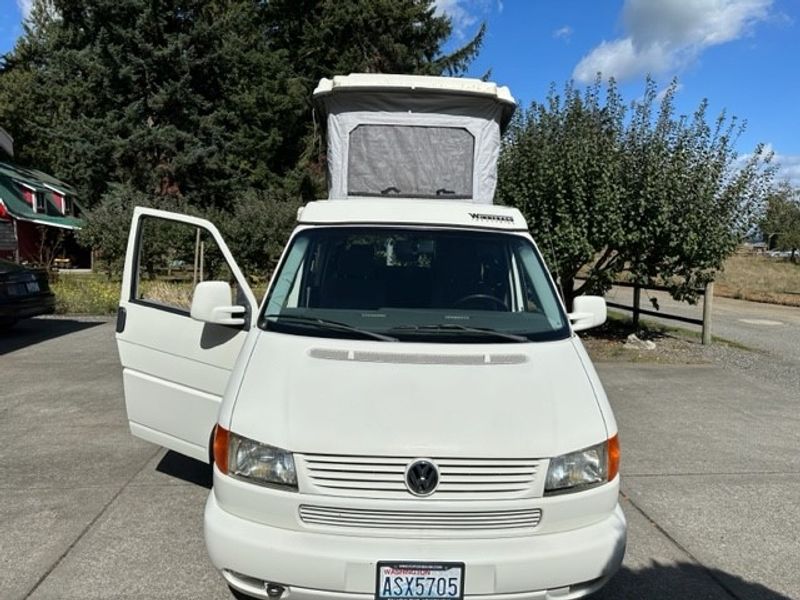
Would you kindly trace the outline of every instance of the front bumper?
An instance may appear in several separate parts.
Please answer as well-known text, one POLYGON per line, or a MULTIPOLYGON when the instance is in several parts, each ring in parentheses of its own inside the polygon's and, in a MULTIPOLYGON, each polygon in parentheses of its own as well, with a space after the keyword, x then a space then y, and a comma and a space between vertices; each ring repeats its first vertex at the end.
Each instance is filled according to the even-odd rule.
POLYGON ((426 539, 348 536, 277 528, 238 517, 222 509, 212 490, 205 508, 205 538, 210 558, 230 585, 249 595, 266 598, 263 582, 278 583, 286 588, 281 598, 294 600, 344 598, 363 600, 374 597, 376 566, 378 560, 439 561, 458 561, 466 564, 465 595, 473 600, 494 598, 511 600, 538 599, 566 600, 586 596, 602 586, 617 570, 623 558, 626 541, 626 521, 618 504, 606 518, 583 527, 562 532, 519 537, 465 539, 426 539))

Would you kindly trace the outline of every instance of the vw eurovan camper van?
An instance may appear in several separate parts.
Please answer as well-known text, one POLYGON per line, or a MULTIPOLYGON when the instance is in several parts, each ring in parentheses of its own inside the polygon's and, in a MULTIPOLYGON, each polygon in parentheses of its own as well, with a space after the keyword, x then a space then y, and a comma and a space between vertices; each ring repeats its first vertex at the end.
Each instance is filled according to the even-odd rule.
POLYGON ((384 600, 570 599, 586 596, 601 587, 619 567, 626 543, 626 522, 618 503, 620 451, 616 422, 603 388, 576 331, 602 324, 607 314, 602 297, 578 297, 568 314, 520 211, 493 204, 500 136, 516 105, 507 88, 476 80, 384 75, 351 75, 322 81, 315 92, 316 109, 327 127, 329 198, 305 205, 260 303, 214 224, 200 218, 145 208, 135 209, 127 252, 116 332, 131 433, 213 466, 213 485, 205 509, 205 539, 211 560, 234 591, 257 598, 384 600))

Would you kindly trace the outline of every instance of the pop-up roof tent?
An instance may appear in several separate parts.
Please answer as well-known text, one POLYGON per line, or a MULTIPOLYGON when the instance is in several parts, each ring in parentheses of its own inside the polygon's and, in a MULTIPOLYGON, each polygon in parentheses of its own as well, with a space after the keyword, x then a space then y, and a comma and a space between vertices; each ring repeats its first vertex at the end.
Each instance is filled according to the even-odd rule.
POLYGON ((508 88, 475 79, 375 74, 352 74, 321 80, 314 93, 315 104, 327 124, 329 188, 329 199, 394 196, 408 198, 465 199, 481 203, 493 203, 501 134, 517 106, 508 88))

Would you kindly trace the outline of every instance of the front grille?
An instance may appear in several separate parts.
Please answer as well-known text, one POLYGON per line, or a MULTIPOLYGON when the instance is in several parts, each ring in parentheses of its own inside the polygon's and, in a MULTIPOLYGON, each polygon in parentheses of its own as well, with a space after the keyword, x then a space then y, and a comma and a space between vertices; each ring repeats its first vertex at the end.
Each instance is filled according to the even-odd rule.
POLYGON ((321 506, 302 505, 298 508, 301 519, 306 524, 340 527, 351 527, 382 529, 464 530, 498 530, 535 528, 539 523, 542 515, 541 509, 528 509, 472 512, 456 511, 417 511, 360 509, 325 507, 321 506))
MULTIPOLYGON (((296 455, 311 493, 341 496, 402 499, 413 497, 407 489, 405 482, 406 467, 416 459, 408 457, 336 456, 335 455, 296 455)), ((433 462, 438 466, 440 474, 439 486, 429 499, 434 500, 469 500, 508 499, 530 497, 534 495, 539 461, 531 459, 485 459, 433 458, 433 462)))

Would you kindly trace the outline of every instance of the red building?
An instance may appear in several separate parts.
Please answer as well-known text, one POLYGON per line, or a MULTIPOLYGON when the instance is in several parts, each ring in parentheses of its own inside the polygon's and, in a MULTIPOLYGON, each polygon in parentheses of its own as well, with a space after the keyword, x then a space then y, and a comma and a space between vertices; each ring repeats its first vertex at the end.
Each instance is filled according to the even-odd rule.
POLYGON ((42 172, 17 166, 10 159, 14 156, 9 134, 0 128, 0 157, 7 156, 8 160, 0 160, 0 258, 7 258, 19 262, 50 266, 91 267, 91 252, 77 244, 74 233, 82 227, 81 208, 75 197, 75 190, 68 185, 42 172))

